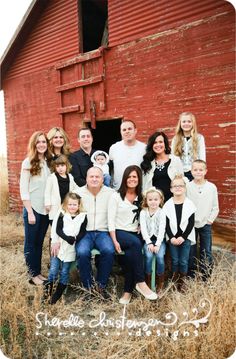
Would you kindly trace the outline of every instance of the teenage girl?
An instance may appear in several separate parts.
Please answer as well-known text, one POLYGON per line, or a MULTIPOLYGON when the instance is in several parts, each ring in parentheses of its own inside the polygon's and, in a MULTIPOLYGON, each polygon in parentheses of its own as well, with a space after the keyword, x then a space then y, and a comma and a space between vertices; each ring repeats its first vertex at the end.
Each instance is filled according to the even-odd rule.
POLYGON ((43 242, 49 223, 48 216, 45 210, 44 203, 44 194, 47 178, 50 173, 48 162, 50 161, 51 155, 49 149, 49 144, 45 134, 41 130, 33 133, 29 141, 28 150, 28 156, 22 163, 20 179, 20 193, 24 208, 23 211, 24 227, 25 231, 24 252, 26 262, 30 276, 29 284, 41 285, 46 278, 41 275, 41 263, 43 242))
POLYGON ((49 273, 48 280, 44 282, 45 294, 51 296, 54 283, 57 279, 60 272, 59 281, 55 291, 51 298, 50 303, 55 304, 61 297, 67 285, 69 278, 69 274, 71 263, 76 259, 75 244, 77 242, 85 235, 87 222, 87 216, 85 212, 81 212, 82 209, 80 196, 75 193, 70 192, 66 196, 62 204, 62 208, 58 215, 54 218, 52 226, 52 239, 50 268, 49 273))
POLYGON ((156 280, 157 292, 159 292, 163 289, 164 283, 164 275, 165 267, 164 258, 166 247, 166 243, 163 239, 160 241, 157 240, 157 236, 159 231, 162 209, 161 208, 164 203, 164 196, 161 190, 151 187, 146 191, 143 195, 142 209, 140 215, 140 223, 141 233, 143 238, 146 242, 144 246, 145 262, 145 277, 147 285, 151 288, 151 280, 152 264, 153 256, 157 257, 156 258, 157 264, 157 271, 156 280))
POLYGON ((205 141, 203 135, 199 134, 197 131, 196 117, 192 113, 188 112, 184 112, 179 116, 179 120, 176 128, 175 135, 172 141, 171 147, 171 151, 174 155, 179 156, 183 164, 184 174, 189 180, 193 179, 191 172, 191 168, 193 160, 200 159, 206 161, 206 156, 205 141))

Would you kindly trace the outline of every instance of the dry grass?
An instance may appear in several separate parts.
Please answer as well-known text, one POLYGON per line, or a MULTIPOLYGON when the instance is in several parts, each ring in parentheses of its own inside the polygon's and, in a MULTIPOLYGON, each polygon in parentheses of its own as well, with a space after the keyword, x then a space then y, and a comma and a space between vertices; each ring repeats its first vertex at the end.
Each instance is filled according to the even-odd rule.
POLYGON ((0 158, 0 165, 1 177, 0 196, 0 215, 5 214, 8 212, 8 180, 7 163, 7 158, 1 155, 0 158))
MULTIPOLYGON (((211 280, 206 286, 201 280, 188 281, 186 291, 182 293, 176 292, 171 285, 165 294, 157 303, 151 303, 142 299, 138 294, 127 308, 126 319, 148 322, 151 318, 171 323, 171 319, 165 317, 167 313, 174 312, 177 317, 176 323, 168 327, 161 325, 155 328, 150 328, 151 334, 138 329, 122 330, 110 326, 106 328, 89 329, 89 324, 92 319, 98 319, 103 310, 106 314, 108 319, 120 319, 124 308, 119 305, 117 299, 120 293, 120 287, 115 284, 119 281, 114 275, 111 279, 112 303, 102 303, 98 297, 90 302, 82 302, 81 289, 71 290, 64 296, 63 301, 51 306, 41 303, 42 289, 28 285, 26 270, 23 257, 23 228, 21 223, 15 216, 4 216, 4 231, 2 239, 1 258, 1 347, 6 355, 13 359, 47 359, 77 359, 81 358, 110 359, 170 359, 174 358, 193 359, 226 359, 233 353, 235 342, 235 308, 234 304, 235 283, 233 275, 233 265, 220 255, 217 260, 211 280), (49 319, 56 317, 62 320, 68 319, 71 314, 79 316, 85 321, 85 328, 71 327, 66 328, 48 327, 36 328, 37 323, 35 316, 40 312, 47 314, 49 319), (207 322, 199 324, 199 329, 190 323, 179 326, 189 316, 188 320, 194 318, 199 320, 209 314, 209 302, 204 308, 199 305, 204 298, 211 302, 212 309, 207 322), (198 309, 198 313, 193 311, 194 307, 198 309), (161 336, 156 334, 159 328, 161 336), (59 335, 60 331, 66 334, 59 335)), ((44 273, 46 273, 48 259, 47 248, 44 249, 44 273)))

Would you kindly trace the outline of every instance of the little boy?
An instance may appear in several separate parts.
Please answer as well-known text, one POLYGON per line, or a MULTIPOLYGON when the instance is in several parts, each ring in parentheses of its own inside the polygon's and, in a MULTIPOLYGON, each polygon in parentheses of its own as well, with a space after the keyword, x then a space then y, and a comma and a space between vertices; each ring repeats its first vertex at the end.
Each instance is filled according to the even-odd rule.
MULTIPOLYGON (((199 264, 200 270, 203 275, 204 282, 210 274, 213 266, 212 249, 212 224, 215 220, 219 212, 217 187, 214 184, 206 180, 205 177, 207 170, 206 162, 202 160, 193 160, 191 171, 194 179, 187 184, 187 196, 195 205, 197 209, 195 215, 195 219, 196 239, 200 238, 200 260, 199 264)), ((196 269, 197 255, 197 244, 191 247, 189 262, 189 274, 192 278, 196 269)))
POLYGON ((109 173, 109 165, 108 167, 109 159, 109 155, 104 151, 103 151, 97 150, 99 151, 95 151, 91 157, 91 160, 93 164, 93 166, 98 167, 102 170, 104 179, 104 185, 108 187, 110 187, 111 177, 109 173))

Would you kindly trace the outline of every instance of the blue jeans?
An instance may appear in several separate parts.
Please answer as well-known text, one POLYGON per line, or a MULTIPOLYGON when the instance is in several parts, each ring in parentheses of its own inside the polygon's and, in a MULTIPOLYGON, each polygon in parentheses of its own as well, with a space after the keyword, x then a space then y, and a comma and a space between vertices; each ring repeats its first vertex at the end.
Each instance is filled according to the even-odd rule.
POLYGON ((28 212, 24 207, 23 211, 24 229, 25 233, 24 248, 24 254, 26 263, 28 267, 29 274, 33 277, 39 275, 41 272, 41 268, 42 250, 44 238, 46 234, 49 223, 48 215, 42 215, 33 210, 36 220, 36 224, 28 224, 28 212))
POLYGON ((116 230, 116 238, 119 243, 121 248, 125 253, 123 257, 124 259, 125 281, 124 288, 124 292, 132 293, 136 283, 145 282, 144 271, 143 260, 142 247, 142 243, 140 237, 137 233, 120 230, 116 230))
POLYGON ((50 268, 48 277, 48 281, 50 282, 54 282, 57 280, 58 276, 59 272, 60 273, 60 277, 59 282, 65 285, 67 285, 67 284, 69 280, 69 275, 70 267, 72 262, 65 262, 61 261, 58 257, 51 257, 50 262, 50 268))
POLYGON ((146 243, 144 246, 145 264, 145 273, 148 274, 152 273, 152 264, 153 256, 157 257, 156 258, 157 266, 156 265, 157 270, 156 270, 158 275, 162 275, 164 273, 165 269, 165 264, 164 257, 166 249, 166 243, 164 239, 162 242, 159 250, 158 253, 150 253, 152 252, 148 251, 148 247, 146 243))
POLYGON ((189 276, 194 277, 196 269, 197 269, 197 250, 198 240, 200 243, 200 256, 199 267, 200 271, 203 275, 203 279, 206 279, 211 273, 213 265, 212 248, 212 225, 208 224, 207 224, 200 228, 195 228, 196 232, 196 239, 197 243, 195 245, 191 246, 189 262, 189 276))
POLYGON ((171 258, 172 268, 172 272, 187 273, 188 271, 189 254, 190 254, 191 241, 187 239, 180 245, 173 245, 170 241, 169 245, 171 258))
POLYGON ((80 275, 81 280, 84 287, 88 289, 92 287, 92 277, 91 256, 91 252, 94 248, 100 251, 100 257, 98 262, 96 282, 97 280, 99 287, 103 288, 107 285, 109 277, 111 272, 114 259, 115 249, 111 238, 107 232, 103 231, 88 231, 84 237, 77 243, 75 247, 77 256, 77 265, 79 269, 80 275))
POLYGON ((104 174, 103 176, 104 184, 105 186, 110 187, 111 183, 111 176, 108 174, 104 174))

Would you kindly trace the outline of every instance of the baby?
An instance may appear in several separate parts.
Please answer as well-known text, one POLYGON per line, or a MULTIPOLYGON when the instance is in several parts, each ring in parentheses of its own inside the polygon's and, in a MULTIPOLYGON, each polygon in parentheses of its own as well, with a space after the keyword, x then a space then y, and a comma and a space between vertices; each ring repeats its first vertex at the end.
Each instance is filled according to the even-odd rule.
POLYGON ((104 185, 108 187, 110 187, 111 179, 111 177, 109 173, 109 165, 108 167, 109 160, 109 156, 105 151, 97 150, 99 151, 95 151, 91 157, 91 161, 92 161, 94 167, 98 167, 102 170, 104 178, 104 185))

